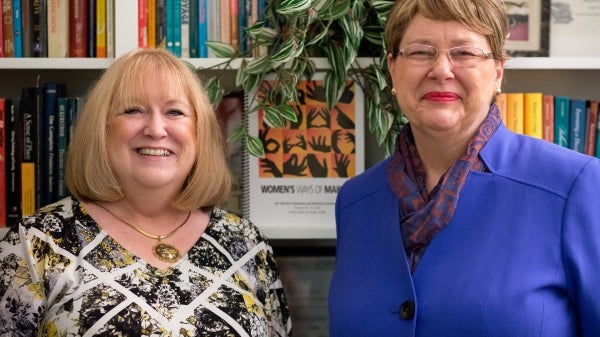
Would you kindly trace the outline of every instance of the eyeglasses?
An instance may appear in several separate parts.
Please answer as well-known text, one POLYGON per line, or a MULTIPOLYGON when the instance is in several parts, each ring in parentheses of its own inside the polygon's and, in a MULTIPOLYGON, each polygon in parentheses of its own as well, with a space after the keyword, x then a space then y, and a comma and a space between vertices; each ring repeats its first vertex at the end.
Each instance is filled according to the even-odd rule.
POLYGON ((447 50, 441 50, 433 46, 418 44, 410 44, 403 48, 398 50, 396 55, 401 55, 409 62, 414 65, 421 66, 427 66, 432 64, 438 57, 441 52, 445 52, 449 55, 450 63, 458 67, 469 68, 476 67, 482 59, 494 59, 493 53, 486 53, 482 48, 467 46, 460 46, 451 48, 447 50))

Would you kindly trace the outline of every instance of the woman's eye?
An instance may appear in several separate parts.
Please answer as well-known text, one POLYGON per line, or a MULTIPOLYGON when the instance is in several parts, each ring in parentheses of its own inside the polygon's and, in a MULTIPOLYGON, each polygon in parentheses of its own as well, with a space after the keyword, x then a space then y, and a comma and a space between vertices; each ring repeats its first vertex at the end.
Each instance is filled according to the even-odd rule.
POLYGON ((168 110, 167 113, 168 114, 173 116, 177 116, 184 115, 184 114, 181 110, 175 109, 170 109, 172 110, 168 110))
POLYGON ((143 112, 141 108, 129 108, 124 111, 124 114, 132 114, 141 113, 143 112))

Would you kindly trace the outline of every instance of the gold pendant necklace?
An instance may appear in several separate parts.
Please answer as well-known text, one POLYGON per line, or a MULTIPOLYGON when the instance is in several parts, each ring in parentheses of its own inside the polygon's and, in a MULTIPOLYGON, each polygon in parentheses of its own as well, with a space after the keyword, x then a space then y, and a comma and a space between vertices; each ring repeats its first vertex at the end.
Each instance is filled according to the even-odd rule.
POLYGON ((172 263, 176 262, 181 257, 178 249, 172 245, 162 242, 162 240, 168 238, 174 234, 187 222, 191 215, 191 210, 187 215, 183 222, 173 230, 165 235, 156 235, 150 234, 137 227, 121 218, 103 206, 97 203, 94 203, 115 218, 138 232, 143 235, 149 238, 159 240, 153 247, 153 253, 155 257, 162 261, 172 263))

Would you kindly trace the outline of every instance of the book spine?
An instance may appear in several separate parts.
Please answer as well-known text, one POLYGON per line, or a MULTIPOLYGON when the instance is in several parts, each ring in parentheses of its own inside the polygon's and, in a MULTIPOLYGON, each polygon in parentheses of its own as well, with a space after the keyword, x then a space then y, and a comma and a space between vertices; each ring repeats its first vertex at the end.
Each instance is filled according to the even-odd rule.
POLYGON ((156 34, 155 42, 156 48, 160 48, 165 49, 167 48, 166 43, 167 25, 166 20, 167 17, 166 12, 166 0, 156 0, 156 14, 155 19, 156 23, 155 36, 156 34))
POLYGON ((542 109, 543 129, 543 134, 542 138, 550 142, 554 142, 554 96, 546 93, 543 97, 542 109))
POLYGON ((3 24, 3 43, 4 57, 14 57, 14 35, 13 31, 14 27, 13 16, 13 4, 12 0, 3 0, 2 6, 3 24))
POLYGON ((69 5, 69 9, 70 13, 69 18, 69 57, 87 57, 87 30, 88 26, 87 19, 87 0, 70 0, 69 5))
POLYGON ((17 97, 12 99, 5 99, 5 111, 8 123, 6 127, 7 143, 6 170, 7 178, 6 182, 7 202, 6 208, 7 216, 7 226, 15 225, 21 217, 21 206, 20 201, 21 197, 20 170, 21 165, 20 148, 21 144, 19 109, 20 101, 17 97))
POLYGON ((190 25, 189 0, 182 0, 178 2, 180 7, 180 41, 180 52, 179 56, 183 58, 190 58, 190 25))
POLYGON ((5 125, 7 125, 6 116, 4 106, 5 101, 4 98, 0 97, 0 228, 7 227, 7 215, 6 208, 7 204, 6 177, 6 146, 7 142, 6 135, 6 129, 5 125))
POLYGON ((42 154, 44 158, 43 162, 46 163, 42 177, 42 204, 45 205, 55 201, 56 193, 55 187, 57 155, 56 138, 57 129, 58 97, 65 97, 65 89, 63 84, 55 83, 46 83, 44 86, 44 93, 43 120, 42 124, 43 130, 42 154))
POLYGON ((230 17, 229 21, 230 27, 230 43, 236 50, 239 46, 239 22, 238 24, 239 16, 239 11, 238 0, 230 0, 230 11, 229 13, 230 17))
MULTIPOLYGON (((207 0, 199 0, 198 17, 198 57, 205 58, 209 56, 208 48, 206 42, 208 39, 208 7, 207 0)), ((214 19, 217 16, 213 17, 213 21, 217 21, 214 19)))
MULTIPOLYGON (((0 13, 0 58, 4 57, 4 44, 3 19, 3 15, 4 14, 0 13)), ((2 10, 3 6, 3 0, 0 0, 0 10, 2 10)))
POLYGON ((598 101, 594 100, 589 100, 587 103, 587 118, 586 129, 585 148, 584 153, 591 156, 595 156, 595 149, 597 140, 596 136, 596 132, 598 123, 598 112, 599 108, 598 105, 598 101))
POLYGON ((32 87, 34 103, 34 109, 35 113, 34 116, 35 130, 37 137, 35 137, 36 142, 35 145, 35 162, 39 164, 36 165, 36 169, 35 173, 36 179, 36 208, 42 207, 42 185, 41 181, 43 173, 43 165, 38 163, 43 163, 42 158, 43 160, 42 151, 41 153, 43 138, 42 140, 43 129, 42 131, 43 99, 43 89, 37 85, 36 87, 32 87))
MULTIPOLYGON (((216 18, 220 18, 220 1, 213 1, 203 0, 206 4, 206 15, 207 33, 206 33, 208 41, 220 41, 220 20, 216 18)), ((207 48, 207 57, 215 57, 214 53, 207 48)))
POLYGON ((182 37, 181 32, 181 2, 178 0, 174 0, 176 1, 172 1, 173 7, 173 11, 172 15, 173 21, 173 52, 177 57, 181 57, 181 41, 182 37))
POLYGON ((572 99, 570 103, 570 131, 569 148, 570 148, 581 153, 585 153, 585 140, 586 108, 586 101, 581 99, 572 99))
POLYGON ((115 13, 114 15, 115 9, 114 0, 107 0, 106 5, 106 53, 108 58, 115 58, 115 44, 114 23, 115 13))
POLYGON ((97 5, 96 0, 88 0, 88 6, 87 21, 88 25, 87 32, 88 33, 87 38, 87 56, 92 58, 96 57, 96 7, 97 5))
POLYGON ((33 0, 32 5, 32 36, 31 40, 32 46, 32 57, 47 57, 47 0, 33 0))
POLYGON ((542 93, 537 93, 528 92, 524 94, 524 134, 528 135, 532 137, 542 139, 543 134, 542 117, 542 93))
POLYGON ((64 58, 68 57, 69 51, 68 43, 69 35, 68 28, 69 16, 67 0, 48 0, 47 13, 48 11, 48 57, 53 58, 64 58))
POLYGON ((148 48, 156 48, 156 0, 147 0, 147 26, 148 48))
POLYGON ((514 132, 520 134, 524 134, 524 93, 507 93, 507 127, 514 132))
POLYGON ((230 7, 230 0, 220 0, 219 12, 217 17, 220 19, 219 41, 224 43, 231 44, 231 27, 230 20, 231 22, 230 7))
POLYGON ((57 97, 57 139, 56 143, 57 149, 56 182, 56 195, 55 199, 58 200, 62 199, 67 196, 65 182, 65 166, 66 162, 67 140, 67 97, 57 97))
POLYGON ((79 110, 81 97, 68 97, 67 102, 67 110, 66 125, 67 129, 66 134, 67 140, 66 138, 67 149, 70 142, 73 132, 73 130, 79 110))
POLYGON ((138 0, 138 48, 148 48, 148 9, 147 0, 138 0))
POLYGON ((106 41, 106 6, 107 0, 96 0, 96 58, 107 58, 106 41))
POLYGON ((37 146, 37 133, 36 126, 37 112, 35 109, 35 88, 26 87, 22 89, 20 104, 21 138, 22 136, 21 153, 21 209, 23 217, 34 213, 36 206, 36 197, 37 193, 36 176, 36 165, 40 164, 36 162, 37 146))
POLYGON ((33 11, 32 7, 32 0, 21 0, 21 9, 22 31, 22 57, 32 57, 33 53, 32 39, 33 38, 32 31, 33 33, 32 20, 33 11))
POLYGON ((189 4, 189 58, 199 58, 199 13, 200 0, 192 0, 188 2, 189 4))
POLYGON ((245 53, 247 50, 245 29, 248 23, 248 9, 246 5, 249 1, 243 0, 237 0, 238 2, 237 6, 238 10, 237 23, 237 30, 236 28, 237 33, 238 49, 240 53, 245 53))
POLYGON ((23 57, 23 49, 22 26, 22 19, 21 4, 21 0, 13 0, 13 29, 14 51, 14 57, 18 58, 23 57))
POLYGON ((165 18, 166 41, 166 49, 174 54, 174 28, 175 30, 174 23, 174 4, 175 0, 165 0, 165 14, 166 20, 165 18))
POLYGON ((570 123, 569 114, 570 98, 566 96, 555 96, 554 103, 554 133, 555 137, 554 139, 554 143, 564 147, 569 147, 569 137, 570 123))

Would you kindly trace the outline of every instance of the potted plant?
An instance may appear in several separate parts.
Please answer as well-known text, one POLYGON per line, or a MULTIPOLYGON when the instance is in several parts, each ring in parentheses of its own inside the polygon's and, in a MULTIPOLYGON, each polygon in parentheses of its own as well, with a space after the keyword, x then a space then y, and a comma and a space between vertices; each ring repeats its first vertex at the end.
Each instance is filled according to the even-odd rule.
MULTIPOLYGON (((253 111, 244 111, 248 115, 259 109, 264 109, 266 123, 273 127, 283 127, 287 121, 296 121, 296 112, 288 103, 297 101, 296 87, 301 80, 311 78, 315 71, 314 58, 324 57, 329 65, 324 81, 329 109, 334 107, 344 90, 345 81, 349 78, 359 85, 364 93, 364 109, 369 131, 388 154, 392 149, 397 127, 405 123, 389 88, 390 83, 387 74, 387 56, 383 39, 383 32, 387 14, 394 0, 268 0, 262 18, 246 30, 251 47, 245 54, 230 45, 215 41, 207 41, 208 47, 218 57, 228 59, 224 64, 218 65, 219 69, 231 69, 233 60, 241 60, 235 79, 235 85, 247 93, 256 92, 267 75, 275 83, 259 98, 253 111)), ((248 134, 246 124, 228 138, 232 140, 245 137, 245 143, 250 155, 264 156, 263 144, 257 136, 248 134)), ((218 73, 207 79, 205 84, 212 102, 219 102, 225 93, 218 73)))

